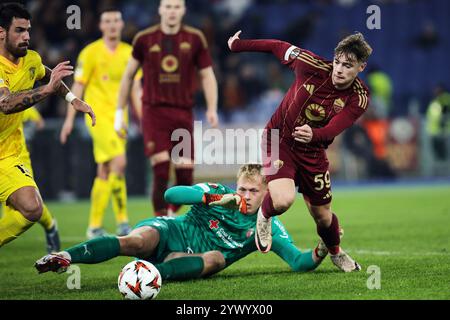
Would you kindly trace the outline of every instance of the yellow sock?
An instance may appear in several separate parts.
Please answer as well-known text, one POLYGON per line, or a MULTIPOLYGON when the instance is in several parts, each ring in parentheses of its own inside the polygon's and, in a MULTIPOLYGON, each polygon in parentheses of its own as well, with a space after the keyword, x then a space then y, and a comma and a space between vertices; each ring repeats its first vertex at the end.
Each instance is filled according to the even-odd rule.
POLYGON ((0 247, 9 242, 14 240, 21 234, 30 228, 34 223, 25 218, 21 213, 17 211, 5 206, 4 209, 9 208, 6 210, 4 210, 2 219, 0 219, 0 247))
POLYGON ((127 193, 126 182, 125 177, 121 177, 112 171, 109 176, 110 186, 111 184, 113 210, 115 214, 117 224, 124 223, 128 222, 127 205, 127 193))
POLYGON ((91 192, 91 205, 89 221, 89 228, 100 228, 103 223, 103 219, 109 200, 111 192, 111 189, 109 181, 98 178, 95 178, 93 186, 91 192))
POLYGON ((54 221, 52 216, 49 210, 45 204, 43 206, 43 210, 42 215, 39 221, 38 222, 46 231, 50 230, 53 226, 54 225, 54 221))

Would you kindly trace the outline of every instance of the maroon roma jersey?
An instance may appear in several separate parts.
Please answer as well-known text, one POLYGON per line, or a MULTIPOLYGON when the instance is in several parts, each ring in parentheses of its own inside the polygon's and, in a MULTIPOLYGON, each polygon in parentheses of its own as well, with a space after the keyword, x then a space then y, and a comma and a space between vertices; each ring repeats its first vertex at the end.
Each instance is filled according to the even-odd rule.
POLYGON ((167 35, 162 32, 159 24, 139 32, 133 40, 133 57, 139 61, 143 70, 143 104, 151 107, 158 106, 166 106, 182 108, 193 108, 193 96, 196 89, 197 71, 212 65, 212 61, 208 49, 208 45, 205 37, 201 31, 192 27, 183 24, 179 32, 173 35, 167 35))
POLYGON ((336 136, 349 127, 365 112, 369 103, 369 91, 365 84, 357 77, 349 89, 339 90, 334 87, 331 77, 332 73, 332 62, 320 57, 309 51, 294 46, 286 42, 275 40, 236 40, 233 44, 232 51, 256 51, 271 52, 283 63, 294 71, 296 78, 279 106, 267 124, 267 129, 280 129, 280 141, 288 144, 305 153, 324 151, 336 136), (313 129, 313 137, 311 142, 307 144, 296 142, 292 136, 294 128, 307 124, 313 129))

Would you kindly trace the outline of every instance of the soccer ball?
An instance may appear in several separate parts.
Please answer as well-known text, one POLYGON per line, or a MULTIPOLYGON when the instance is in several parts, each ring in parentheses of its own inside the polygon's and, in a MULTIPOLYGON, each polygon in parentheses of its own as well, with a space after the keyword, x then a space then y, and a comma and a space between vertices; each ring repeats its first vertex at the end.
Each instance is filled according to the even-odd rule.
POLYGON ((134 300, 145 300, 154 299, 160 291, 162 282, 160 273, 156 267, 150 262, 142 260, 137 260, 131 262, 124 266, 118 277, 118 289, 125 299, 134 300))

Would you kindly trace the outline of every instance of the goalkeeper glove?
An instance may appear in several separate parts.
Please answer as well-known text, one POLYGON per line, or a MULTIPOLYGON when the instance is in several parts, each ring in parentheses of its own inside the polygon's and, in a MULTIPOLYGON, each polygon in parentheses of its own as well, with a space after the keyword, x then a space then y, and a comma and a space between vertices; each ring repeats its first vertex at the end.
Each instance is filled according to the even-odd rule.
POLYGON ((210 206, 221 206, 225 208, 234 210, 238 210, 242 213, 247 213, 247 207, 245 199, 241 196, 237 194, 226 194, 222 195, 205 193, 203 197, 203 203, 204 203, 210 206))

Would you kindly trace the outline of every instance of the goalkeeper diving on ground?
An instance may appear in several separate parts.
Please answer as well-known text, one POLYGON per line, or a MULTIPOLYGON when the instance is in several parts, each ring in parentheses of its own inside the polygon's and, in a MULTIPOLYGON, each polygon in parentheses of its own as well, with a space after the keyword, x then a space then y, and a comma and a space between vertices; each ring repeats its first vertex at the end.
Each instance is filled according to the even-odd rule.
MULTIPOLYGON (((169 203, 191 205, 187 214, 177 217, 159 217, 147 219, 138 223, 129 235, 121 237, 115 236, 104 236, 81 243, 56 254, 49 254, 36 261, 35 266, 40 273, 51 271, 60 273, 66 271, 71 264, 93 264, 103 262, 118 256, 129 256, 146 260, 154 264, 161 274, 163 280, 182 280, 206 277, 222 270, 251 253, 257 251, 254 236, 257 212, 267 191, 267 185, 262 174, 262 166, 258 164, 245 164, 239 170, 237 176, 237 191, 221 184, 202 183, 191 186, 175 186, 166 191, 165 198, 169 203)), ((293 271, 305 272, 316 269, 329 252, 321 239, 314 250, 300 251, 294 244, 279 218, 272 219, 273 244, 271 250, 287 263, 293 271)))

